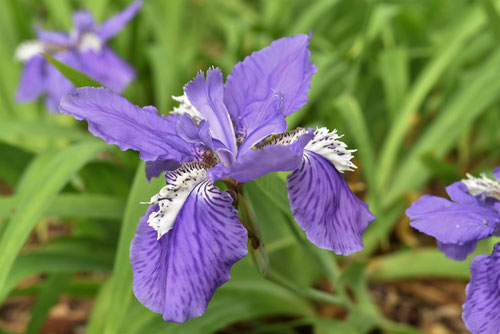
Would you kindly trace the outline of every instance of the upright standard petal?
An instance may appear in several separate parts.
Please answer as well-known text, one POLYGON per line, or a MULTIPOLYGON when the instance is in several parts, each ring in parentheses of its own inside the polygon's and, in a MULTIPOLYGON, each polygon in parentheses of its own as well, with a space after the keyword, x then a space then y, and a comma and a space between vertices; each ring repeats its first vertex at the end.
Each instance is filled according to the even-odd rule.
POLYGON ((32 57, 25 63, 21 77, 21 78, 16 96, 16 100, 20 102, 33 100, 40 96, 44 92, 45 86, 45 76, 47 63, 45 59, 42 55, 36 55, 32 57))
POLYGON ((223 101, 224 87, 222 74, 220 70, 212 68, 207 71, 206 81, 203 73, 199 73, 195 78, 185 86, 184 90, 190 102, 209 124, 213 138, 217 139, 225 145, 226 149, 236 155, 236 143, 234 129, 226 107, 223 101))
POLYGON ((286 131, 285 117, 298 110, 307 103, 307 95, 310 88, 311 77, 316 71, 314 64, 309 60, 310 54, 308 48, 310 36, 301 34, 276 40, 269 46, 245 58, 243 62, 237 64, 227 79, 225 87, 224 101, 230 113, 238 131, 243 133, 248 142, 242 145, 244 152, 268 135, 286 131), (274 123, 275 127, 264 127, 269 123, 274 123), (260 130, 258 135, 252 135, 256 130, 260 130))
POLYGON ((95 21, 93 16, 91 12, 90 11, 82 10, 83 11, 78 11, 74 12, 73 17, 73 24, 78 34, 86 32, 93 31, 95 27, 95 21))
POLYGON ((158 115, 158 111, 153 107, 140 108, 119 95, 104 88, 83 87, 75 90, 62 98, 59 108, 62 114, 70 114, 79 120, 87 120, 90 133, 103 139, 109 144, 116 144, 123 150, 132 149, 140 152, 140 158, 145 161, 166 160, 175 160, 181 162, 192 160, 193 156, 192 146, 181 138, 174 134, 178 115, 167 117, 158 115))
POLYGON ((304 128, 299 130, 288 132, 279 136, 280 145, 276 145, 276 138, 272 139, 263 145, 254 150, 250 150, 240 157, 228 168, 221 164, 209 171, 209 177, 213 180, 221 179, 227 177, 233 178, 239 182, 248 182, 271 172, 282 171, 293 171, 301 164, 304 152, 304 148, 314 136, 312 131, 307 132, 304 128), (290 137, 284 141, 283 137, 290 137))
POLYGON ((97 28, 97 34, 103 41, 107 41, 123 29, 128 22, 136 15, 143 5, 143 1, 134 1, 126 8, 121 12, 110 18, 104 22, 101 26, 97 28))
POLYGON ((238 220, 236 211, 232 206, 232 199, 227 193, 222 192, 203 176, 204 165, 198 163, 184 164, 179 170, 166 173, 167 183, 171 190, 161 192, 161 197, 155 199, 159 205, 152 205, 145 216, 140 221, 130 249, 130 258, 134 275, 133 284, 135 295, 141 303, 153 311, 162 314, 165 321, 184 322, 192 317, 202 316, 215 290, 229 279, 231 266, 247 254, 247 232, 238 220), (158 239, 161 228, 155 229, 158 218, 171 225, 163 235, 158 239), (168 202, 169 210, 162 210, 164 202, 168 202), (188 193, 186 197, 180 194, 188 193))
POLYGON ((500 243, 495 245, 492 255, 480 255, 473 258, 470 267, 471 275, 470 282, 466 288, 466 299, 464 304, 462 317, 468 329, 474 334, 498 334, 500 329, 500 243))
POLYGON ((454 188, 449 187, 448 190, 455 200, 461 200, 462 203, 455 203, 443 198, 429 195, 425 195, 411 205, 405 212, 410 219, 410 225, 414 228, 437 239, 437 241, 443 244, 459 246, 463 247, 461 253, 455 250, 447 251, 445 247, 441 247, 444 251, 445 255, 453 259, 462 260, 470 253, 474 250, 475 242, 487 238, 493 234, 500 220, 500 215, 483 204, 478 200, 471 202, 463 201, 464 197, 458 196, 459 192, 449 190, 454 188))

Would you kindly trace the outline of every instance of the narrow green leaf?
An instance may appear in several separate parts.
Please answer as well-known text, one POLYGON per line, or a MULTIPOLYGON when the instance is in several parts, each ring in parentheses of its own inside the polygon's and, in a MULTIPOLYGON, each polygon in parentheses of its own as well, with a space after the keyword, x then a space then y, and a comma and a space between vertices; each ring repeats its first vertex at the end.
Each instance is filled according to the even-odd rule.
POLYGON ((74 86, 79 87, 89 86, 94 87, 101 87, 102 85, 93 79, 73 68, 59 61, 50 55, 48 54, 43 54, 46 59, 63 74, 66 78, 72 82, 74 86))
POLYGON ((0 290, 3 290, 8 276, 16 257, 38 220, 62 188, 74 174, 81 167, 90 160, 94 158, 96 154, 106 146, 102 143, 92 142, 85 142, 71 146, 55 154, 49 153, 49 159, 44 155, 32 163, 38 165, 37 160, 41 160, 45 162, 39 169, 31 168, 27 171, 29 175, 24 175, 24 180, 31 180, 31 183, 25 183, 18 189, 19 193, 20 204, 16 212, 12 218, 8 223, 0 238, 0 266, 2 269, 0 272, 0 290))
MULTIPOLYGON (((122 199, 104 195, 92 194, 62 194, 55 198, 53 202, 47 209, 44 216, 54 216, 68 218, 83 218, 106 219, 122 219, 124 208, 124 202, 122 199)), ((10 216, 15 212, 19 202, 18 197, 11 196, 0 198, 0 219, 6 218, 10 216)))
MULTIPOLYGON (((135 233, 137 224, 139 220, 145 213, 147 206, 139 202, 148 200, 151 196, 159 191, 164 183, 163 178, 155 178, 148 183, 145 176, 145 165, 142 161, 137 169, 134 181, 128 198, 120 233, 119 242, 116 254, 116 257, 110 284, 110 295, 111 303, 106 310, 106 314, 98 314, 94 313, 93 316, 102 317, 106 318, 102 321, 104 328, 95 328, 95 333, 103 333, 108 334, 117 333, 124 318, 132 296, 132 272, 129 261, 129 249, 131 241, 135 233)), ((102 307, 97 304, 96 308, 102 307)), ((103 302, 107 301, 104 297, 103 302)), ((99 322, 98 320, 93 320, 99 322)))
POLYGON ((469 78, 453 96, 436 119, 426 129, 402 163, 393 177, 393 181, 384 198, 384 206, 389 206, 404 192, 421 186, 428 178, 431 173, 426 169, 422 158, 431 151, 435 158, 441 158, 449 151, 459 138, 468 131, 473 123, 482 113, 486 111, 490 104, 497 100, 500 92, 500 82, 495 74, 500 70, 500 50, 497 50, 484 62, 474 75, 469 78))
POLYGON ((438 52, 426 66, 411 89, 402 107, 390 128, 382 149, 377 171, 378 188, 383 189, 388 181, 393 172, 394 165, 397 159, 400 147, 411 124, 412 115, 417 112, 424 99, 444 71, 454 59, 470 38, 480 29, 485 20, 476 6, 468 10, 463 17, 458 17, 454 23, 453 28, 445 40, 438 52))
POLYGON ((381 281, 425 277, 441 277, 465 279, 469 278, 469 270, 470 258, 465 261, 457 261, 446 258, 439 250, 433 248, 429 249, 421 249, 402 251, 374 259, 369 267, 368 274, 370 280, 381 281))
POLYGON ((26 331, 27 334, 34 334, 39 333, 49 312, 51 307, 56 303, 59 297, 64 291, 71 281, 72 275, 71 273, 64 273, 60 274, 52 274, 47 280, 44 287, 38 296, 35 304, 31 312, 32 316, 26 331))
POLYGON ((378 59, 378 66, 381 79, 384 87, 385 97, 390 121, 396 116, 399 111, 408 88, 409 76, 409 67, 407 50, 404 48, 390 48, 381 52, 378 59))
POLYGON ((375 197, 377 197, 377 192, 374 173, 376 164, 375 153, 367 124, 362 111, 355 97, 348 95, 343 95, 335 101, 335 105, 340 112, 340 114, 348 128, 348 133, 353 134, 352 139, 355 142, 357 151, 356 154, 360 158, 363 173, 367 181, 370 191, 375 193, 375 197))
POLYGON ((162 320, 160 315, 156 315, 137 303, 136 307, 141 309, 134 315, 142 321, 144 317, 152 319, 140 328, 135 327, 133 319, 128 319, 120 331, 121 334, 146 333, 157 334, 164 333, 189 334, 193 333, 202 334, 211 334, 233 323, 267 315, 281 315, 312 316, 314 312, 310 305, 303 299, 283 288, 261 279, 249 281, 230 281, 216 292, 205 313, 202 317, 194 318, 183 324, 166 323, 162 320))
POLYGON ((0 291, 0 304, 17 283, 22 279, 28 276, 43 273, 70 273, 80 271, 103 272, 111 270, 114 250, 111 246, 101 244, 95 240, 78 240, 73 237, 66 247, 60 246, 56 243, 35 252, 18 256, 7 279, 6 283, 0 291))
POLYGON ((37 136, 54 139, 55 138, 63 138, 69 140, 75 140, 89 138, 88 134, 73 127, 62 126, 43 121, 28 121, 17 119, 11 120, 2 120, 0 123, 0 142, 15 137, 32 138, 37 136))

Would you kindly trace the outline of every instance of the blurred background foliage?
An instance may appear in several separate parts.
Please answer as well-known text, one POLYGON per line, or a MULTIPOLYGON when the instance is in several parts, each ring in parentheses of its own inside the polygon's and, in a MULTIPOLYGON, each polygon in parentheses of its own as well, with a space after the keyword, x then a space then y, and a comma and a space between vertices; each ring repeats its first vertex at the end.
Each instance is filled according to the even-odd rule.
MULTIPOLYGON (((308 105, 290 118, 289 127, 303 126, 337 128, 350 146, 358 149, 356 156, 357 172, 345 174, 354 193, 368 202, 377 219, 364 234, 365 250, 348 258, 334 255, 311 246, 293 223, 284 186, 284 175, 270 175, 246 185, 262 227, 272 269, 280 283, 260 277, 249 256, 232 269, 232 280, 217 291, 205 315, 181 325, 162 322, 161 317, 143 308, 132 295, 128 248, 139 218, 147 208, 138 202, 149 199, 164 183, 158 178, 147 184, 143 166, 135 152, 122 152, 92 137, 81 123, 68 116, 49 114, 41 101, 20 105, 13 102, 22 64, 13 61, 14 50, 21 41, 34 38, 32 27, 36 23, 47 29, 70 30, 72 10, 88 7, 99 22, 128 5, 127 0, 6 0, 0 1, 0 305, 0 333, 248 333, 466 333, 460 318, 463 290, 468 279, 468 261, 452 262, 438 252, 433 241, 411 230, 403 211, 425 191, 443 195, 443 187, 469 173, 489 172, 500 163, 500 0, 256 0, 146 0, 141 14, 111 42, 114 49, 137 69, 138 78, 123 94, 136 105, 155 105, 164 114, 173 108, 172 95, 181 95, 183 85, 201 69, 218 65, 227 76, 236 62, 280 37, 312 31, 311 52, 319 73, 314 75, 308 105)), ((496 239, 480 244, 476 253, 487 253, 496 239)))

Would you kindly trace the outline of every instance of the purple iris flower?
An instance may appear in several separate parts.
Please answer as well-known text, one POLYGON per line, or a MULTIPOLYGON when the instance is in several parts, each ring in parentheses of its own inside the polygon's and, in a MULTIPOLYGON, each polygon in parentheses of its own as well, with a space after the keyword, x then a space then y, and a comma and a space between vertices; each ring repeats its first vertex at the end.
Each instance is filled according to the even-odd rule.
POLYGON ((74 13, 73 18, 74 27, 70 34, 64 32, 43 30, 39 28, 35 29, 38 39, 22 43, 16 51, 16 58, 25 63, 18 89, 16 98, 18 102, 31 101, 46 93, 46 105, 49 110, 56 111, 61 98, 74 89, 73 84, 67 79, 43 57, 41 53, 50 53, 58 60, 76 69, 117 92, 122 92, 135 76, 135 70, 106 45, 107 41, 123 29, 126 24, 136 15, 142 5, 142 1, 135 1, 122 12, 112 17, 99 26, 95 21, 91 13, 87 11, 78 11, 74 13))
POLYGON ((497 243, 491 255, 479 255, 473 258, 470 267, 471 275, 470 282, 466 288, 466 300, 463 306, 463 312, 462 317, 468 329, 474 334, 498 334, 500 330, 500 243, 497 243))
POLYGON ((184 87, 184 96, 174 98, 180 103, 167 118, 151 106, 141 108, 105 88, 79 88, 61 99, 60 112, 88 122, 89 130, 109 143, 118 145, 122 150, 131 149, 139 151, 141 159, 147 162, 146 172, 148 179, 165 171, 166 185, 148 202, 151 206, 140 220, 130 250, 130 258, 134 276, 134 292, 139 301, 154 312, 162 313, 165 321, 181 322, 203 314, 215 290, 229 279, 231 266, 247 254, 247 231, 240 222, 231 195, 213 185, 215 180, 224 180, 229 185, 247 182, 273 171, 292 171, 287 180, 289 199, 294 216, 311 241, 320 247, 345 255, 362 249, 362 234, 374 217, 367 208, 351 191, 340 174, 356 167, 350 162, 352 155, 335 131, 302 129, 286 132, 286 118, 306 104, 312 76, 316 71, 308 49, 310 35, 297 35, 274 41, 270 46, 249 56, 235 66, 224 84, 221 70, 212 68, 206 74, 200 73, 184 87))
MULTIPOLYGON (((445 188, 452 201, 443 198, 430 195, 425 195, 415 202, 405 211, 410 220, 410 225, 414 228, 437 239, 438 248, 448 257, 457 260, 463 260, 474 251, 477 242, 493 235, 500 235, 500 182, 490 179, 483 175, 479 178, 469 175, 467 179, 455 183, 445 188)), ((500 166, 493 173, 496 179, 500 181, 500 166)))

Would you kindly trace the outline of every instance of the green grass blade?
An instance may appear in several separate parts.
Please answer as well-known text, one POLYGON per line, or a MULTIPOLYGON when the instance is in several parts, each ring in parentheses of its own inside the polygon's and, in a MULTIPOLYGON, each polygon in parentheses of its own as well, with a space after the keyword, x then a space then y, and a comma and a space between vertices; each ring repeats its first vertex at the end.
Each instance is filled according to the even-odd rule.
POLYGON ((71 273, 65 273, 61 274, 52 274, 47 280, 44 287, 38 296, 35 304, 31 312, 32 316, 25 334, 34 334, 39 333, 49 312, 51 307, 56 303, 59 297, 64 291, 71 281, 72 275, 71 273))
MULTIPOLYGON (((93 316, 100 317, 106 317, 103 323, 104 328, 95 328, 95 333, 104 333, 108 334, 117 333, 125 315, 131 299, 133 295, 132 290, 132 272, 129 261, 129 249, 131 241, 135 233, 138 220, 146 213, 147 205, 140 204, 141 201, 146 201, 153 195, 159 191, 165 182, 162 178, 154 178, 149 184, 146 180, 144 169, 145 164, 141 163, 137 169, 134 181, 128 198, 120 233, 118 248, 117 247, 116 257, 110 284, 110 295, 111 303, 107 309, 106 314, 98 314, 94 313, 93 316)), ((103 298, 103 303, 108 299, 103 298)), ((96 308, 101 307, 97 303, 96 308)), ((90 320, 95 321, 100 322, 97 320, 90 320)), ((90 334, 94 333, 89 331, 90 334)))
POLYGON ((112 267, 113 254, 114 250, 112 246, 100 243, 93 239, 85 240, 80 240, 72 237, 66 244, 62 243, 57 243, 37 251, 31 253, 18 256, 7 279, 6 283, 0 291, 0 304, 18 282, 25 277, 42 273, 70 273, 79 271, 100 272, 110 271, 112 267))
MULTIPOLYGON (((110 219, 119 219, 123 218, 124 202, 122 199, 105 195, 93 194, 61 194, 55 198, 53 202, 47 209, 44 215, 68 218, 110 219)), ((0 219, 8 218, 15 212, 18 205, 18 197, 11 196, 0 198, 0 219)))
POLYGON ((455 58, 457 53, 464 48, 469 38, 475 34, 480 29, 484 22, 484 19, 477 7, 474 7, 466 12, 465 17, 460 17, 455 21, 455 25, 447 37, 442 40, 447 40, 438 51, 435 56, 428 64, 422 72, 413 86, 404 102, 402 109, 398 113, 390 129, 382 149, 377 172, 378 188, 383 189, 388 181, 390 176, 393 172, 400 148, 403 142, 405 136, 411 125, 410 121, 413 114, 417 112, 424 99, 446 68, 455 58))
POLYGON ((376 164, 375 153, 370 136, 369 130, 362 111, 355 97, 348 95, 344 95, 335 100, 335 105, 348 128, 348 134, 354 134, 351 139, 355 142, 357 151, 355 154, 359 157, 361 164, 363 173, 369 186, 370 191, 375 193, 376 197, 376 186, 374 173, 376 164))
POLYGON ((66 148, 56 154, 49 153, 50 159, 41 158, 45 163, 38 169, 32 168, 28 170, 29 175, 24 176, 24 180, 33 180, 29 184, 25 183, 19 189, 18 195, 20 200, 20 204, 16 212, 5 228, 0 239, 0 266, 2 269, 0 272, 0 290, 3 289, 12 266, 21 248, 40 217, 62 188, 75 173, 79 169, 105 147, 104 143, 86 142, 66 148))
POLYGON ((392 185, 384 198, 384 205, 388 206, 404 192, 418 187, 431 176, 429 169, 425 168, 425 155, 432 151, 434 158, 441 158, 451 149, 458 139, 468 131, 474 122, 487 108, 490 104, 497 100, 500 93, 500 83, 497 74, 500 69, 500 49, 487 59, 475 75, 470 77, 453 96, 440 114, 426 130, 415 144, 411 152, 402 163, 394 176, 392 185))

